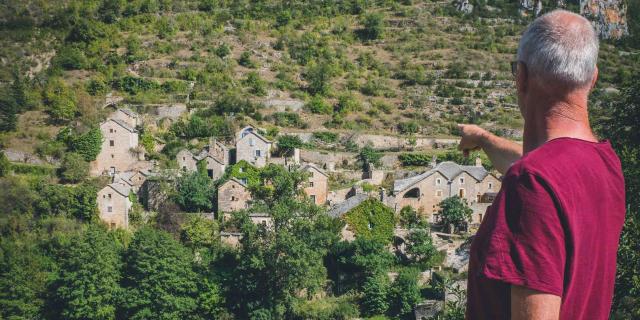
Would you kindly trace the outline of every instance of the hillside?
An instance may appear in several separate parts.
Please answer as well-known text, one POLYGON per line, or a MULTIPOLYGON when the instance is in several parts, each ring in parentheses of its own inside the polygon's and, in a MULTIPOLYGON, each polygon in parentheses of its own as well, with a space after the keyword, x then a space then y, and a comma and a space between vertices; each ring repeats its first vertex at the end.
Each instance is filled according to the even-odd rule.
MULTIPOLYGON (((459 123, 473 123, 511 140, 522 141, 523 127, 511 67, 522 31, 537 15, 560 7, 587 15, 601 37, 597 84, 589 98, 589 117, 595 134, 613 148, 619 157, 626 186, 626 218, 619 244, 611 320, 640 318, 640 60, 640 1, 538 0, 9 0, 0 3, 0 319, 160 319, 343 320, 464 319, 472 242, 486 244, 508 238, 498 233, 483 241, 494 221, 503 212, 525 203, 502 188, 503 172, 512 162, 493 165, 481 150, 466 157, 458 149, 459 123)), ((612 210, 590 210, 597 218, 622 217, 622 196, 616 192, 612 210)), ((621 183, 617 176, 589 186, 596 190, 621 183)), ((554 186, 544 184, 558 207, 554 186)), ((576 175, 588 177, 592 170, 581 169, 576 175)), ((599 232, 589 232, 588 239, 599 239, 599 232)), ((591 192, 596 202, 605 193, 591 192)), ((601 223, 589 225, 600 232, 601 223)))
MULTIPOLYGON (((509 65, 515 54, 518 36, 529 19, 514 12, 514 5, 497 3, 477 8, 471 16, 460 13, 449 2, 427 1, 382 2, 368 5, 358 2, 338 4, 297 4, 283 11, 284 3, 270 2, 245 8, 238 3, 220 7, 209 1, 149 2, 145 1, 101 6, 97 3, 58 1, 42 6, 21 3, 6 5, 3 30, 2 81, 7 85, 16 78, 27 91, 24 103, 18 105, 17 131, 2 136, 4 147, 44 157, 59 155, 61 151, 49 143, 61 126, 69 126, 81 132, 97 124, 105 115, 104 107, 114 100, 146 116, 145 131, 170 145, 215 136, 220 140, 228 139, 234 130, 249 122, 272 133, 331 131, 342 134, 343 144, 354 133, 415 136, 450 137, 455 133, 455 122, 479 123, 497 133, 518 138, 522 125, 515 101, 509 65), (205 119, 207 126, 198 128, 198 119, 205 119), (10 12, 21 13, 18 19, 10 12)), ((622 66, 637 66, 638 55, 603 42, 600 67, 602 78, 598 88, 610 90, 634 72, 622 66)), ((170 161, 174 151, 167 149, 156 157, 170 161)))

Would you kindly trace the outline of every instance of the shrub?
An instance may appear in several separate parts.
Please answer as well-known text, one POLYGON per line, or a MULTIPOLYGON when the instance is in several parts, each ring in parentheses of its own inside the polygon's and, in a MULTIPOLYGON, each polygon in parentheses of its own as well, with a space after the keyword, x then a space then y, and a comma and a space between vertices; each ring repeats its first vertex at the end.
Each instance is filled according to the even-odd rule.
POLYGON ((419 130, 419 124, 414 121, 408 121, 410 122, 405 122, 398 124, 398 130, 403 134, 414 134, 418 132, 419 130))
POLYGON ((248 51, 244 51, 241 55, 238 60, 238 63, 242 66, 246 67, 247 68, 255 68, 257 67, 255 62, 251 59, 251 53, 248 51))
POLYGON ((306 108, 313 113, 318 114, 331 114, 333 110, 333 107, 327 103, 325 101, 321 96, 317 95, 316 95, 307 103, 306 108))
POLYGON ((319 140, 326 143, 333 143, 337 141, 338 139, 338 134, 333 132, 325 131, 321 132, 313 132, 312 135, 314 139, 319 140))
POLYGON ((301 128, 305 126, 305 124, 300 117, 299 113, 289 112, 275 112, 272 116, 276 125, 283 127, 294 127, 301 128))
POLYGON ((0 151, 0 177, 4 177, 5 176, 9 173, 11 166, 11 164, 9 160, 3 151, 0 151))
POLYGON ((266 86, 266 82, 262 79, 260 77, 258 73, 256 72, 251 72, 247 74, 247 78, 244 80, 244 84, 249 87, 251 93, 256 95, 259 96, 265 96, 267 93, 266 86))
POLYGON ((52 119, 57 122, 66 122, 72 120, 78 111, 75 94, 59 79, 50 79, 44 93, 44 103, 47 107, 52 119))
POLYGON ((231 53, 231 48, 225 43, 223 43, 217 47, 214 52, 218 57, 223 58, 227 56, 231 53))
POLYGON ((79 154, 71 152, 66 154, 63 159, 60 168, 60 174, 61 178, 65 181, 74 183, 79 182, 85 179, 89 174, 89 163, 85 160, 83 156, 79 154))
POLYGON ((365 39, 371 40, 380 39, 383 37, 385 27, 384 16, 380 13, 370 13, 365 16, 363 23, 364 29, 363 27, 362 34, 365 39))

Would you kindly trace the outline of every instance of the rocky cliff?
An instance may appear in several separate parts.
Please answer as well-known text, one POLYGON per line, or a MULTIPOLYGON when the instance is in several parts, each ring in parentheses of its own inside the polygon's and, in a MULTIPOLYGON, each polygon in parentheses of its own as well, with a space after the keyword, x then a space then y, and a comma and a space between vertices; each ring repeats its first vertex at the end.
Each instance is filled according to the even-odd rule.
POLYGON ((624 0, 581 0, 580 5, 580 13, 592 21, 596 29, 602 38, 609 39, 618 39, 629 34, 626 18, 626 12, 627 8, 624 0))

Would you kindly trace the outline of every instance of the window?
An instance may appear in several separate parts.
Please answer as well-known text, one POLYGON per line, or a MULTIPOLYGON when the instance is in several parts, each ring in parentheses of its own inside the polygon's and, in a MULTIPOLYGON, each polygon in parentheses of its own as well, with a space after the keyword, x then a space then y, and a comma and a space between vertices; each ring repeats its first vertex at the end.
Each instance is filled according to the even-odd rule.
POLYGON ((114 158, 114 154, 111 154, 111 158, 113 159, 114 158))
POLYGON ((239 170, 240 173, 243 173, 244 172, 244 168, 242 167, 240 167, 239 170))
POLYGON ((261 150, 255 150, 255 156, 257 157, 261 157, 261 150))
POLYGON ((420 196, 420 192, 419 188, 414 188, 408 191, 404 194, 403 198, 419 198, 420 196))
POLYGON ((109 193, 108 196, 111 200, 112 197, 112 194, 109 193))
POLYGON ((113 210, 111 209, 114 209, 110 206, 108 206, 107 210, 110 214, 113 210))
POLYGON ((443 196, 442 195, 442 190, 437 190, 436 192, 436 196, 439 197, 443 196))
POLYGON ((460 177, 462 178, 459 178, 459 182, 460 184, 464 184, 464 180, 465 182, 464 178, 460 177))
POLYGON ((109 130, 110 133, 113 133, 114 130, 111 128, 109 130))
POLYGON ((465 190, 464 188, 460 188, 459 191, 459 195, 461 198, 465 197, 465 190))
POLYGON ((237 200, 234 195, 233 197, 232 195, 231 200, 232 201, 236 201, 237 200))
POLYGON ((110 140, 109 144, 110 142, 110 146, 112 146, 113 148, 114 144, 114 140, 110 140))
POLYGON ((186 157, 183 157, 183 161, 186 161, 186 157))
POLYGON ((247 184, 247 178, 244 178, 240 179, 241 182, 245 184, 247 184))
POLYGON ((442 182, 440 178, 437 178, 436 181, 436 185, 441 185, 441 181, 442 182))
POLYGON ((314 195, 310 195, 311 200, 315 203, 316 201, 316 196, 314 195))
POLYGON ((184 171, 188 170, 187 169, 186 166, 183 166, 182 169, 184 171))
POLYGON ((491 190, 492 190, 493 186, 493 185, 490 181, 488 184, 488 189, 491 190))
POLYGON ((310 181, 312 182, 309 182, 309 186, 312 187, 314 187, 314 182, 310 181))

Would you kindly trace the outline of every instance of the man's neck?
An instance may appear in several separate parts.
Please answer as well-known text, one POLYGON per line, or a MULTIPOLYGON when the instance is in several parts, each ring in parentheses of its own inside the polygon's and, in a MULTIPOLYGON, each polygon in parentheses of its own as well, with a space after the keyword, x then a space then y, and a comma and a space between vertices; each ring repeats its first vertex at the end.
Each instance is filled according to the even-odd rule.
POLYGON ((596 142, 597 140, 590 128, 588 114, 585 100, 577 103, 572 103, 564 101, 546 101, 539 105, 535 106, 530 110, 544 110, 544 112, 539 112, 529 116, 534 121, 525 121, 523 144, 524 153, 527 153, 539 147, 545 143, 553 139, 566 137, 596 142))

